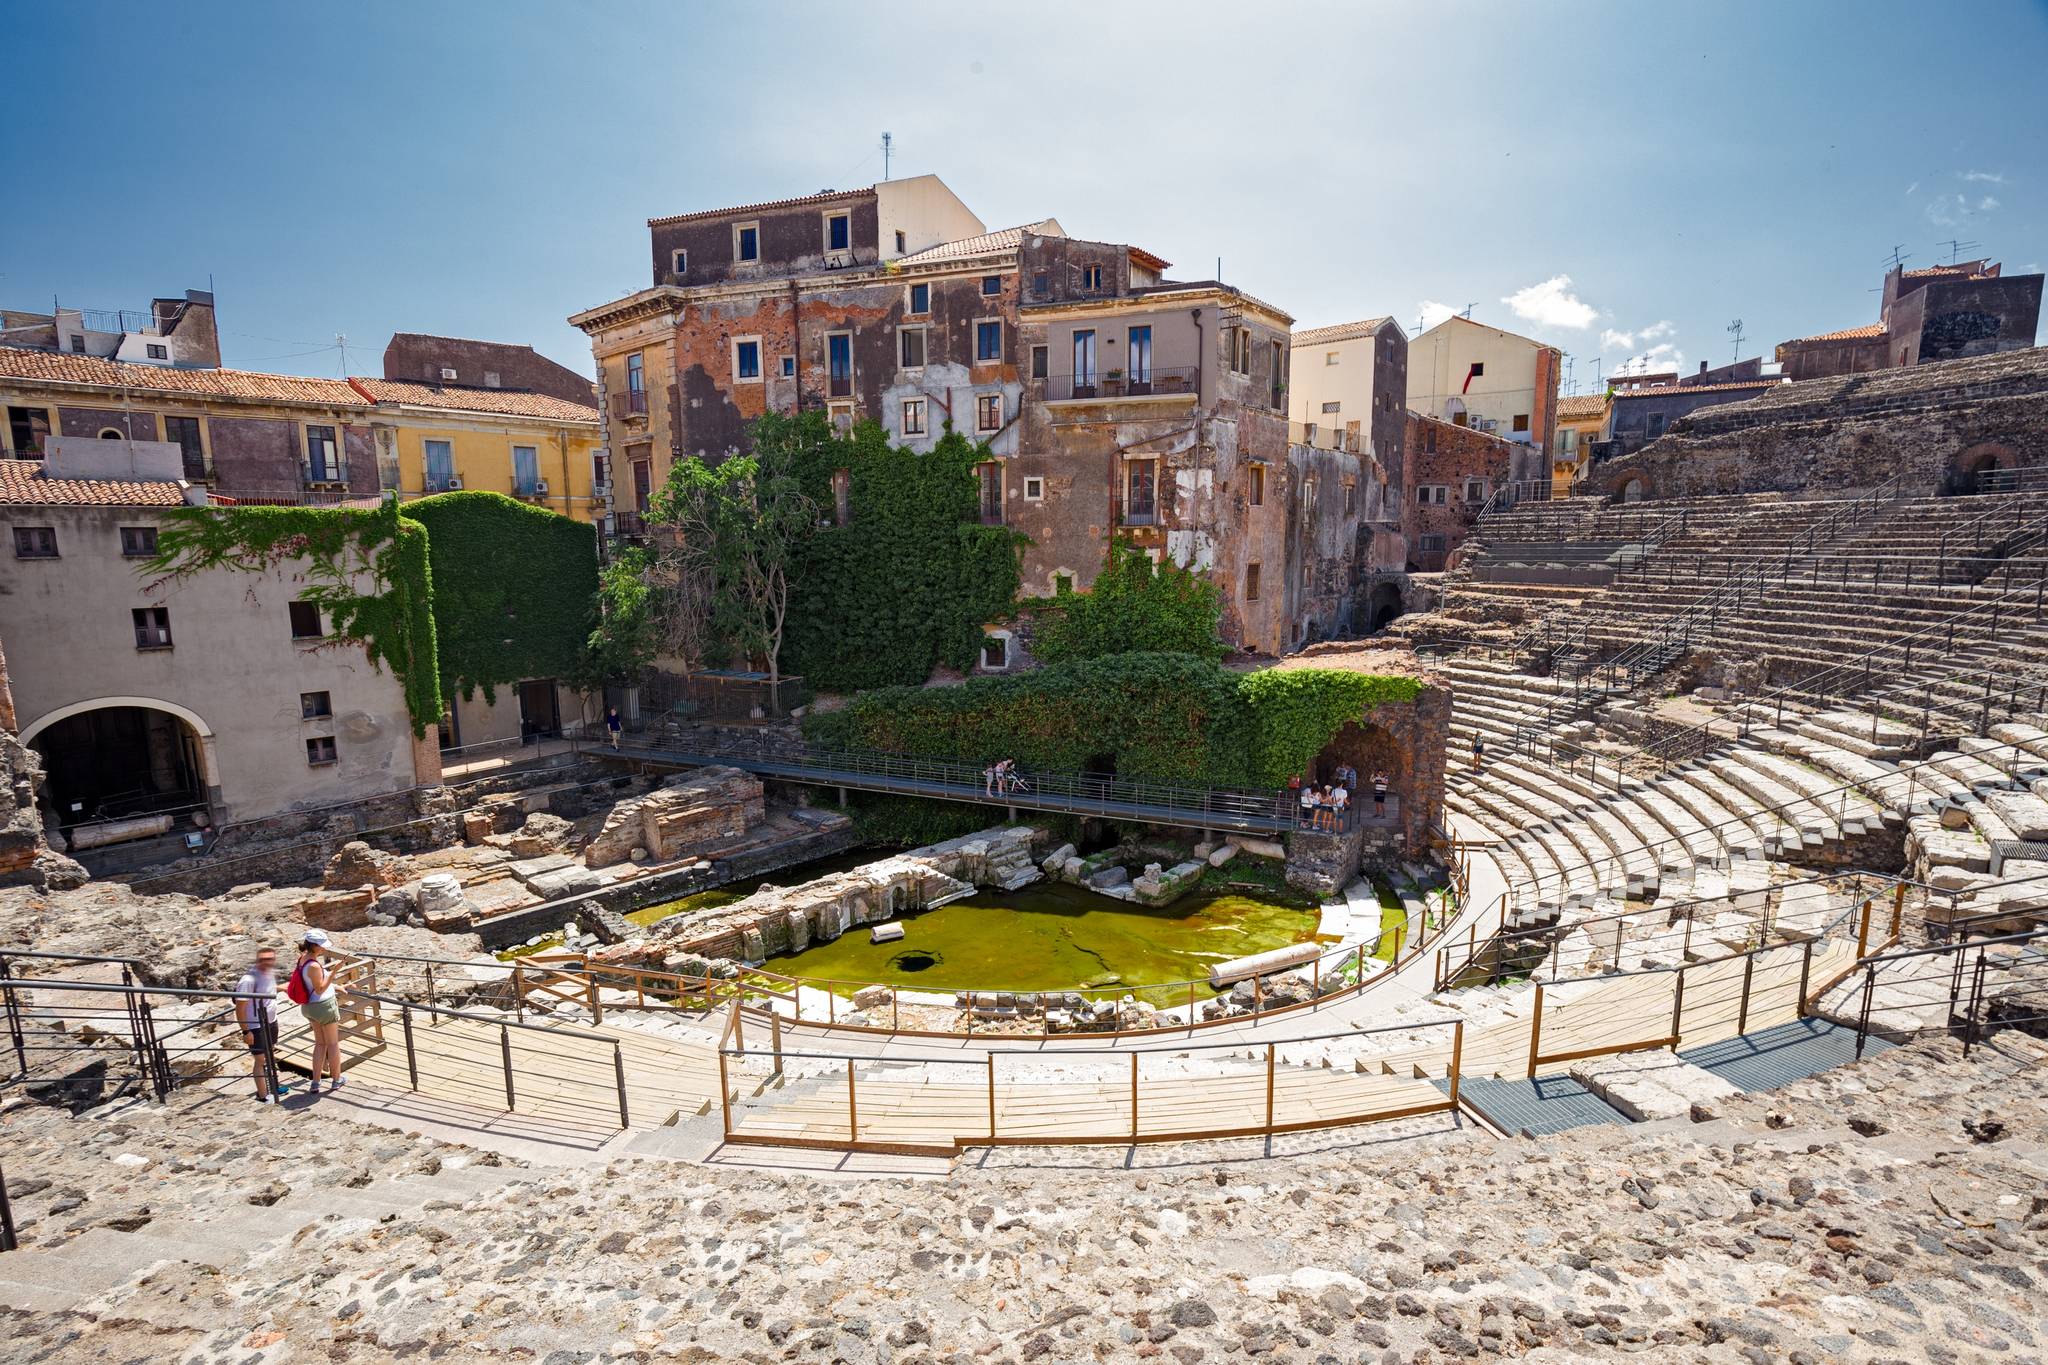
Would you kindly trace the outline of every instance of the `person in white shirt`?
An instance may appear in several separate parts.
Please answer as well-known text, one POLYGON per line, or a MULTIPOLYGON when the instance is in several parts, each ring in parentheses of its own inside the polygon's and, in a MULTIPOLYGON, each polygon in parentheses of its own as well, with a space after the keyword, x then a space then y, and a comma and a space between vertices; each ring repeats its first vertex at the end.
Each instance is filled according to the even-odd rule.
POLYGON ((274 950, 266 948, 258 951, 252 967, 235 983, 234 992, 243 998, 236 1001, 237 1018, 251 1055, 257 1096, 260 1103, 270 1104, 288 1092, 282 1084, 272 1085, 275 1078, 275 1047, 278 1035, 275 968, 278 960, 274 950))

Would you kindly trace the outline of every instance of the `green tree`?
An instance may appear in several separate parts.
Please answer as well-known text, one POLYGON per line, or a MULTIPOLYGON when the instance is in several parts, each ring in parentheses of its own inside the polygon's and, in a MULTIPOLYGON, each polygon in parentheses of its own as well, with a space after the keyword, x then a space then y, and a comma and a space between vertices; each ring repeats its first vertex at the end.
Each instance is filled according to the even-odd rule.
POLYGON ((1144 552, 1128 542, 1114 542, 1104 568, 1086 593, 1061 592, 1040 626, 1032 651, 1046 664, 1134 652, 1181 653, 1216 659, 1228 651, 1217 632, 1222 610, 1222 595, 1214 583, 1169 561, 1154 565, 1144 552))
POLYGON ((803 490, 792 444, 772 440, 758 443, 752 455, 731 456, 714 465, 694 456, 677 463, 651 509, 650 538, 657 547, 652 574, 656 587, 674 590, 672 609, 662 614, 663 646, 694 669, 714 660, 764 661, 775 701, 793 570, 816 526, 817 505, 803 490))
POLYGON ((607 684, 631 682, 653 662, 659 646, 658 593, 650 581, 650 557, 645 549, 631 546, 622 551, 600 570, 596 602, 596 624, 589 634, 570 685, 581 691, 594 692, 607 684))

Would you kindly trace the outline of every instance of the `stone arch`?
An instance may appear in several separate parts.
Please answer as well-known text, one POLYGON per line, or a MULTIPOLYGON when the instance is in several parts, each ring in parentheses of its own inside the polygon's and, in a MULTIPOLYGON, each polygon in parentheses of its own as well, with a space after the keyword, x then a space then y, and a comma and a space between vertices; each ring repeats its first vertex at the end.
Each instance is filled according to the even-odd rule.
POLYGON ((137 801, 146 808, 155 794, 185 793, 212 816, 220 811, 220 786, 216 734, 203 716, 179 704, 149 697, 106 696, 70 703, 50 710, 22 729, 18 738, 24 745, 38 748, 49 774, 43 794, 55 807, 60 823, 66 826, 113 813, 104 808, 123 795, 95 749, 102 734, 95 726, 78 724, 81 718, 130 721, 126 728, 139 736, 137 751, 131 756, 137 801), (159 744, 149 738, 148 713, 174 721, 174 727, 157 727, 159 744), (63 752, 68 739, 72 752, 63 752))
POLYGON ((1403 600, 1399 585, 1391 582, 1381 582, 1372 588, 1366 604, 1367 634, 1375 634, 1383 630, 1395 619, 1403 614, 1403 600))
POLYGON ((1374 772, 1384 772, 1389 779, 1390 790, 1397 795, 1411 788, 1414 771, 1414 757, 1407 745, 1386 728, 1369 722, 1351 721, 1341 726, 1312 762, 1308 778, 1312 783, 1325 784, 1335 780, 1338 768, 1348 766, 1357 772, 1360 791, 1369 793, 1374 772))
POLYGON ((1960 451, 1950 461, 1947 481, 1954 492, 1966 494, 1978 492, 1982 475, 1995 471, 2017 469, 2020 463, 2016 452, 2000 442, 1979 442, 1960 451))
POLYGON ((1621 480, 1616 489, 1616 501, 1629 504, 1647 501, 1651 495, 1647 478, 1639 473, 1631 473, 1621 480))

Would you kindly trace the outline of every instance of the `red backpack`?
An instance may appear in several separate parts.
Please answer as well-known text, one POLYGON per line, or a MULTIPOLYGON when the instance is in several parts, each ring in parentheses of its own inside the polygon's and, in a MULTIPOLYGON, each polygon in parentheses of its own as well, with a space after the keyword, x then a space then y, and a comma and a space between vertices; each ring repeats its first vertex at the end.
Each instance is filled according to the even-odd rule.
POLYGON ((291 1003, 302 1006, 310 1002, 311 994, 305 983, 304 973, 310 959, 302 959, 294 968, 287 981, 286 994, 291 1003))

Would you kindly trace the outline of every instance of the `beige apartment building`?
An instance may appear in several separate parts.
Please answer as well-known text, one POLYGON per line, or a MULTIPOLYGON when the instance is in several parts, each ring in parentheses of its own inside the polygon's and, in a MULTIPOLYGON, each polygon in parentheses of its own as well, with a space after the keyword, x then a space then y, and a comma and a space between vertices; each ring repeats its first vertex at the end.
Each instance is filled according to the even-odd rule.
POLYGON ((1549 456, 1555 445, 1562 354, 1556 347, 1455 315, 1413 338, 1409 345, 1407 406, 1421 415, 1486 432, 1527 448, 1509 474, 1514 481, 1551 479, 1549 456))

